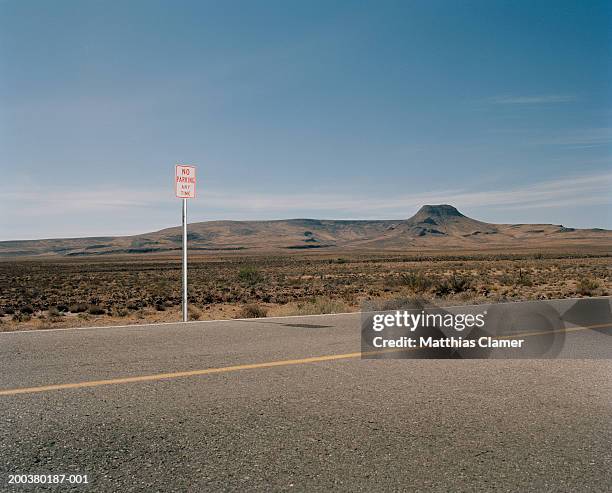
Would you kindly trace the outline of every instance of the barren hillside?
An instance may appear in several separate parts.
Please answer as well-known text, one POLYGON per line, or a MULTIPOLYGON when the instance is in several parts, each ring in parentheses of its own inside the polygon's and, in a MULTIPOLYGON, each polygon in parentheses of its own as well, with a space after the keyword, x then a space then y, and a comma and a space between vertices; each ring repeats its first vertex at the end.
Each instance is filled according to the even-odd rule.
MULTIPOLYGON (((193 251, 230 251, 237 250, 260 251, 301 251, 319 249, 394 250, 439 249, 471 249, 508 247, 513 248, 564 246, 578 248, 583 245, 612 246, 612 231, 600 229, 577 229, 551 224, 490 224, 467 217, 450 205, 425 205, 413 216, 404 220, 334 220, 298 219, 263 221, 217 221, 189 224, 189 248, 193 251)), ((160 253, 181 250, 181 227, 174 227, 155 232, 133 236, 11 241, 0 242, 0 256, 7 257, 34 256, 71 256, 160 253)))

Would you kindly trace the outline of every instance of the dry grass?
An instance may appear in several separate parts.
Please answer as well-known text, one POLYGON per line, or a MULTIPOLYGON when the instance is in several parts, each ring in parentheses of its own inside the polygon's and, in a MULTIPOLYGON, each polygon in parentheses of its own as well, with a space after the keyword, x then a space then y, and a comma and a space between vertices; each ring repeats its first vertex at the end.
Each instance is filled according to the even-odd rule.
POLYGON ((583 296, 595 296, 602 295, 604 291, 601 287, 599 281, 589 278, 583 278, 578 281, 576 288, 576 293, 583 296))
POLYGON ((268 312, 267 308, 259 305, 253 304, 248 304, 243 307, 240 312, 240 318, 262 318, 266 317, 268 312))
MULTIPOLYGON (((480 253, 434 254, 427 256, 351 253, 341 255, 213 256, 194 258, 189 262, 190 319, 231 318, 270 315, 304 315, 358 310, 362 301, 417 296, 427 299, 457 302, 490 302, 607 295, 612 292, 611 257, 605 254, 567 253, 484 254, 480 253)), ((180 320, 181 291, 180 258, 140 258, 7 261, 0 262, 0 330, 83 325, 103 325, 180 320)))
POLYGON ((295 303, 290 303, 274 311, 274 316, 297 316, 314 315, 336 313, 344 313, 352 311, 356 307, 352 307, 340 300, 335 300, 321 297, 313 300, 295 303))

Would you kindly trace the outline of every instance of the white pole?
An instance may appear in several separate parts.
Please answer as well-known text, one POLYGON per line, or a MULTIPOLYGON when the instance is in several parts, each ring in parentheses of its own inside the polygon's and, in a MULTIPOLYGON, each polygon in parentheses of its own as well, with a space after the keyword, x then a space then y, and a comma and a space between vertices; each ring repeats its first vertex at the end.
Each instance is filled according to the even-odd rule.
POLYGON ((183 300, 182 305, 183 319, 183 323, 188 321, 187 291, 187 199, 183 198, 182 216, 183 238, 182 278, 182 296, 183 300))

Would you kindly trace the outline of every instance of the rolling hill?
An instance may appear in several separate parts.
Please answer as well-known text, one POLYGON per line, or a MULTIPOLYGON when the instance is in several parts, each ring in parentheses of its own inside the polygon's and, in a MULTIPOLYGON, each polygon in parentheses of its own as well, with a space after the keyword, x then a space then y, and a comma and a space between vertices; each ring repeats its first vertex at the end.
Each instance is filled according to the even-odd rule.
MULTIPOLYGON (((323 249, 387 250, 515 248, 560 246, 577 247, 584 245, 612 246, 612 231, 601 229, 577 229, 551 224, 492 224, 469 218, 450 205, 424 205, 414 216, 404 220, 334 220, 300 219, 257 221, 215 221, 189 224, 189 247, 192 252, 266 251, 299 251, 323 249)), ((120 254, 142 254, 175 252, 181 249, 182 239, 180 226, 134 236, 5 241, 0 243, 0 257, 40 256, 64 256, 69 257, 120 254)))

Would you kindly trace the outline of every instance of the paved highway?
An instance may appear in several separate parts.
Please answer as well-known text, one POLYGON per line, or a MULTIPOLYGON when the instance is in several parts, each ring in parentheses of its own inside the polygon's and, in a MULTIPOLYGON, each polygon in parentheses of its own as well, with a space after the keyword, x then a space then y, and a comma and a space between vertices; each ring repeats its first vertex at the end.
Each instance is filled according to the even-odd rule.
POLYGON ((322 491, 332 489, 347 491, 452 491, 497 490, 508 491, 609 491, 612 480, 612 363, 604 358, 610 355, 612 321, 599 318, 601 304, 586 311, 584 323, 573 319, 564 344, 574 360, 364 360, 360 359, 360 314, 139 326, 115 328, 53 330, 21 333, 0 333, 0 491, 56 489, 52 487, 9 485, 9 474, 88 474, 88 486, 62 484, 63 491, 322 491))

